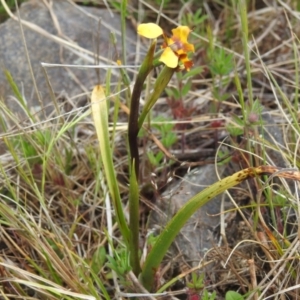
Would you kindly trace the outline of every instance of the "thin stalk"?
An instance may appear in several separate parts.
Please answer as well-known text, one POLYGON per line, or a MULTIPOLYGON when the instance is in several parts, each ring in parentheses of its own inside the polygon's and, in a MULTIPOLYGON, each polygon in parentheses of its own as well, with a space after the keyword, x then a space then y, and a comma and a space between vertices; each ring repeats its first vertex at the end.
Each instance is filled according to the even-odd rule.
POLYGON ((122 48, 122 62, 125 66, 126 64, 126 19, 127 3, 128 5, 127 0, 122 0, 121 7, 121 30, 122 48))
POLYGON ((295 104, 294 105, 295 111, 298 111, 299 103, 299 59, 298 48, 295 39, 297 38, 293 32, 292 33, 292 28, 289 29, 291 30, 293 37, 293 47, 295 66, 295 95, 294 99, 295 104))
POLYGON ((175 71, 175 69, 170 68, 166 66, 165 66, 157 78, 153 88, 153 92, 147 101, 138 120, 138 131, 140 130, 144 122, 146 117, 153 106, 154 105, 161 94, 166 87, 173 75, 175 71))
POLYGON ((251 70, 250 61, 250 57, 248 43, 248 25, 247 6, 245 0, 240 0, 239 3, 239 9, 241 18, 242 32, 242 40, 244 53, 246 69, 247 76, 247 80, 248 94, 250 106, 251 108, 253 105, 253 98, 252 81, 251 70))
MULTIPOLYGON (((129 199, 130 199, 129 204, 129 227, 131 235, 130 236, 130 264, 135 275, 138 276, 141 270, 139 260, 139 190, 138 183, 135 172, 131 172, 130 180, 129 199)), ((134 160, 132 165, 131 170, 134 170, 134 160)))

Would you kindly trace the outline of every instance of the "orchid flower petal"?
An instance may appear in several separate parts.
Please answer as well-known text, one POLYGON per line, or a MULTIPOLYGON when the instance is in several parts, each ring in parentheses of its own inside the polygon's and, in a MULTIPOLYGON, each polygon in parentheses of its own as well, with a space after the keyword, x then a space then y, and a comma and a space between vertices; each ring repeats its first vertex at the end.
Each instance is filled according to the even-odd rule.
POLYGON ((146 24, 142 24, 138 25, 138 29, 137 30, 138 34, 144 37, 152 39, 156 38, 164 33, 161 27, 154 23, 144 23, 146 24))
POLYGON ((178 65, 178 60, 179 60, 178 56, 174 53, 170 47, 167 47, 163 52, 159 60, 160 61, 164 63, 164 64, 170 68, 176 68, 178 65))
POLYGON ((179 39, 183 44, 187 43, 187 39, 189 34, 191 31, 191 29, 187 26, 178 26, 178 27, 172 30, 173 36, 179 39))

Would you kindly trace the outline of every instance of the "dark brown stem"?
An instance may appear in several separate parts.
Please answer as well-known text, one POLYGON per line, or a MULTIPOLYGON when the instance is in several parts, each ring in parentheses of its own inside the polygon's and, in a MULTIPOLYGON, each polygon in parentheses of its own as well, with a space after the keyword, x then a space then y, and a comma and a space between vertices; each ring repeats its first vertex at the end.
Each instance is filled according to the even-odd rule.
POLYGON ((148 75, 153 68, 153 59, 156 43, 157 42, 153 42, 141 66, 133 89, 130 106, 129 122, 128 127, 128 137, 130 152, 130 160, 131 164, 130 167, 132 166, 134 161, 136 177, 138 181, 139 175, 139 161, 138 142, 137 138, 139 130, 138 122, 139 112, 139 105, 140 97, 143 87, 143 85, 148 75))

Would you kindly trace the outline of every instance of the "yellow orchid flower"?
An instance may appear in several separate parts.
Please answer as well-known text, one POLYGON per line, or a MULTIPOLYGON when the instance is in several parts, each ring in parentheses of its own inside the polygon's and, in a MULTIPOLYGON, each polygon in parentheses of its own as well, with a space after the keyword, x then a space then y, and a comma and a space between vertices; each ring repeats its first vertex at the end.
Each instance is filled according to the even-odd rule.
POLYGON ((138 34, 147 38, 156 38, 163 34, 164 39, 164 43, 162 47, 164 50, 159 60, 167 66, 171 68, 184 68, 189 71, 193 64, 194 63, 188 59, 187 52, 194 52, 194 45, 187 42, 189 32, 190 34, 191 30, 188 26, 179 26, 171 31, 173 34, 171 38, 169 38, 165 35, 161 27, 154 23, 148 23, 146 24, 140 24, 138 27, 138 34))

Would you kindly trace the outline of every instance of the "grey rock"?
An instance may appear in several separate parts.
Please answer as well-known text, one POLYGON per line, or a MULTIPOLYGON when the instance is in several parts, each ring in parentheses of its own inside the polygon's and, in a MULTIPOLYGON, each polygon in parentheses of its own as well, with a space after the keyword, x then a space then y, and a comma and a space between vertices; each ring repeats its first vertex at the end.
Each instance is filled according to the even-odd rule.
MULTIPOLYGON (((23 4, 20 8, 20 18, 36 25, 48 33, 81 47, 81 49, 65 46, 38 32, 23 25, 25 37, 32 66, 38 89, 45 108, 51 103, 48 86, 41 66, 41 62, 49 63, 80 64, 94 65, 94 54, 97 48, 97 41, 99 41, 99 52, 103 59, 107 58, 116 61, 117 55, 110 41, 110 32, 114 31, 117 37, 118 51, 121 56, 121 38, 119 34, 121 24, 120 17, 116 12, 112 18, 108 10, 89 7, 78 7, 65 0, 54 0, 52 8, 53 16, 42 0, 33 0, 23 4), (59 25, 55 26, 55 18, 59 25), (101 24, 99 30, 99 22, 101 18, 101 24)), ((40 106, 34 88, 29 69, 18 21, 10 19, 0 25, 0 100, 3 99, 13 111, 21 111, 19 106, 11 98, 13 92, 10 87, 3 72, 7 68, 11 73, 14 80, 23 94, 30 108, 40 106)), ((89 94, 93 86, 99 82, 94 69, 87 69, 55 67, 46 68, 55 96, 74 97, 83 93, 84 96, 75 100, 76 105, 89 94)), ((127 23, 127 56, 133 62, 135 50, 136 32, 127 23)), ((101 82, 105 81, 105 71, 101 69, 101 82)))
POLYGON ((284 144, 285 144, 284 140, 283 131, 280 124, 278 124, 267 110, 262 113, 263 129, 261 132, 264 140, 272 145, 273 149, 266 145, 267 153, 269 160, 270 164, 275 166, 284 168, 289 167, 286 159, 285 159, 280 151, 282 149, 284 152, 284 144))

